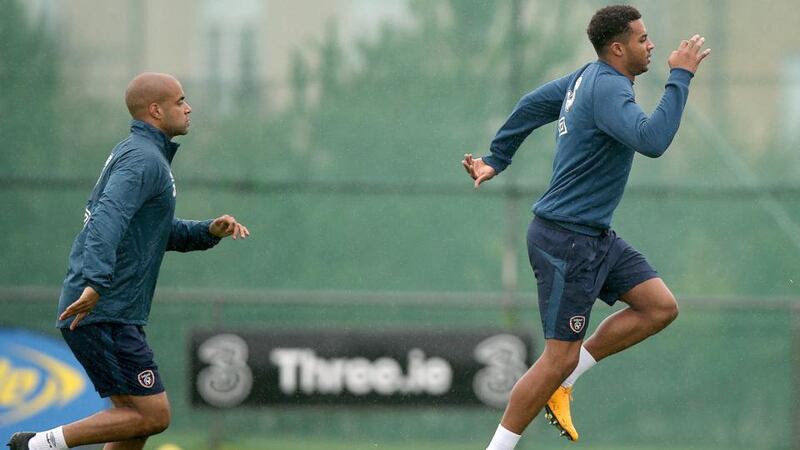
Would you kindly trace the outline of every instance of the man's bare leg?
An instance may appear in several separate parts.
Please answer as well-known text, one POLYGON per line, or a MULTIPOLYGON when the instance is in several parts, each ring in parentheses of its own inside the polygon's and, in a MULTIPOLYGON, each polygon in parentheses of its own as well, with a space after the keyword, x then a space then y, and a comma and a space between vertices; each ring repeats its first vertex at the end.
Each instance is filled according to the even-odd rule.
POLYGON ((147 437, 164 431, 170 423, 170 407, 166 392, 148 396, 110 396, 114 407, 100 412, 81 420, 72 423, 63 427, 65 441, 69 447, 100 443, 108 443, 104 446, 104 450, 140 450, 144 447, 147 437))
POLYGON ((103 450, 142 450, 144 447, 148 437, 145 437, 119 442, 108 443, 104 445, 103 450))
POLYGON ((579 365, 553 394, 547 402, 547 419, 571 440, 578 441, 579 435, 571 418, 570 405, 572 397, 572 385, 581 375, 598 361, 628 348, 659 332, 675 319, 678 313, 677 302, 661 278, 653 278, 639 284, 621 296, 621 300, 630 306, 615 313, 603 320, 594 333, 586 340, 580 353, 579 365))
POLYGON ((598 361, 628 348, 659 332, 672 322, 678 315, 677 301, 661 278, 653 278, 639 284, 621 296, 621 300, 630 306, 615 313, 603 320, 596 330, 585 342, 584 346, 594 358, 598 361))
POLYGON ((503 428, 520 435, 541 410, 549 398, 560 384, 574 369, 577 364, 581 341, 559 341, 550 339, 546 341, 544 352, 534 364, 517 382, 512 390, 510 398, 501 422, 503 428))

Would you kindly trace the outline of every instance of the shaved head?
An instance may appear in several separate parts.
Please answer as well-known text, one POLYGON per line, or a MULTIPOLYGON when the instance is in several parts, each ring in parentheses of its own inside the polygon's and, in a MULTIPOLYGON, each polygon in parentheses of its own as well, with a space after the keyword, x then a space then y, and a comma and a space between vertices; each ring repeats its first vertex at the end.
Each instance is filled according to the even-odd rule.
POLYGON ((141 120, 145 118, 148 113, 148 108, 152 103, 156 103, 160 104, 167 100, 170 96, 180 84, 176 78, 168 74, 151 72, 146 72, 135 77, 129 84, 125 92, 125 99, 128 110, 133 118, 141 120))
POLYGON ((179 81, 171 75, 162 73, 147 72, 138 75, 130 82, 125 92, 125 99, 127 107, 133 119, 145 122, 163 131, 170 139, 175 136, 187 134, 190 123, 189 116, 192 107, 186 101, 183 89, 179 81))

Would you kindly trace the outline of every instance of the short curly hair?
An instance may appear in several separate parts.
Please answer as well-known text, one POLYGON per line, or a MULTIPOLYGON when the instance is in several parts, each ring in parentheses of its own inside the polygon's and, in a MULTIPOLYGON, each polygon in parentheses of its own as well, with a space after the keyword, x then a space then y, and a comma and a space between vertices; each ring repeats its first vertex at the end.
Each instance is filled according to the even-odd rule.
POLYGON ((628 5, 611 5, 600 9, 595 13, 591 19, 587 29, 587 34, 598 55, 604 54, 606 46, 630 32, 630 22, 640 19, 641 15, 637 9, 628 5))

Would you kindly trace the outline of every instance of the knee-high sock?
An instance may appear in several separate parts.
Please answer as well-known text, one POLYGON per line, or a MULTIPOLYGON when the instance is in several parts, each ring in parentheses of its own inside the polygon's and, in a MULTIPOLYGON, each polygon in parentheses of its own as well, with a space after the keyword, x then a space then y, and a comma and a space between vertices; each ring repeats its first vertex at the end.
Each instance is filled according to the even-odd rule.
POLYGON ((493 437, 486 450, 514 450, 515 447, 520 438, 520 436, 506 429, 501 425, 499 425, 493 437))
POLYGON ((589 369, 596 364, 596 361, 592 355, 587 351, 585 347, 581 346, 579 360, 578 364, 575 370, 562 382, 561 386, 566 387, 571 387, 580 376, 589 369))

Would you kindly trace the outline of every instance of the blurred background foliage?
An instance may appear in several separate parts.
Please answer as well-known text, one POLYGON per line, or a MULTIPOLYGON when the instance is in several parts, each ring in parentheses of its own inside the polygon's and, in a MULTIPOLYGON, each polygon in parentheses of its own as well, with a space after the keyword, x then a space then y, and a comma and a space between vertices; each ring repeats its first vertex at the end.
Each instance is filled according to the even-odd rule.
MULTIPOLYGON (((269 92, 246 60, 236 87, 235 106, 225 115, 215 111, 214 84, 198 77, 183 77, 195 121, 174 166, 180 192, 179 213, 196 218, 230 211, 254 228, 253 240, 244 246, 224 246, 225 257, 240 261, 223 268, 168 258, 162 285, 194 285, 240 289, 297 289, 533 291, 523 243, 527 207, 547 183, 553 155, 553 131, 550 125, 533 134, 520 149, 513 168, 478 192, 473 192, 458 163, 464 152, 483 154, 492 136, 519 97, 539 84, 573 70, 587 51, 583 28, 594 4, 558 2, 549 7, 535 2, 411 1, 407 9, 414 27, 383 25, 375 38, 356 40, 343 49, 336 21, 329 21, 318 43, 294 50, 285 88, 291 101, 267 114, 259 93, 269 92), (500 274, 504 246, 516 253, 515 282, 503 285, 500 274), (506 214, 507 201, 514 201, 514 214, 506 214), (520 15, 523 7, 535 10, 534 14, 520 15)), ((766 142, 763 149, 737 147, 737 134, 746 133, 723 124, 709 103, 721 44, 695 81, 681 132, 667 155, 656 161, 638 156, 627 195, 614 220, 619 232, 650 257, 678 294, 728 296, 757 295, 784 296, 796 293, 793 277, 798 248, 797 221, 797 152, 766 142)), ((71 236, 79 229, 82 204, 108 150, 125 135, 127 119, 120 98, 126 82, 117 76, 102 81, 121 94, 110 98, 87 95, 69 86, 59 74, 58 36, 25 16, 18 2, 3 0, 2 97, 4 103, 2 169, 6 179, 4 200, 15 214, 4 216, 7 225, 26 217, 27 230, 12 231, 4 243, 13 257, 0 282, 13 285, 52 285, 60 274, 71 236)), ((657 48, 652 71, 636 80, 639 99, 648 111, 656 105, 666 73, 661 61, 668 51, 657 48)), ((661 24, 656 16, 649 27, 658 44, 661 24)))
MULTIPOLYGON (((180 355, 183 343, 162 329, 216 321, 190 305, 170 303, 170 292, 213 292, 233 303, 226 324, 375 326, 384 323, 432 327, 538 325, 535 286, 523 242, 532 204, 548 183, 553 157, 554 126, 548 125, 532 134, 520 149, 511 168, 476 192, 460 166, 463 153, 484 154, 494 133, 522 94, 594 58, 584 30, 593 11, 607 2, 516 0, 489 2, 476 0, 396 1, 405 12, 401 21, 382 20, 374 33, 348 39, 348 14, 325 19, 315 35, 290 48, 285 79, 265 78, 258 67, 267 45, 243 38, 238 67, 239 78, 223 81, 202 70, 173 70, 170 64, 136 63, 160 44, 182 43, 179 26, 151 39, 123 30, 124 19, 90 39, 119 41, 126 70, 89 63, 107 53, 65 49, 77 33, 29 11, 36 5, 66 10, 54 3, 0 0, 0 197, 3 258, 0 287, 12 290, 5 303, 14 306, 4 323, 52 331, 47 311, 55 310, 55 297, 28 306, 14 301, 14 292, 59 288, 72 239, 82 226, 83 206, 111 147, 126 135, 129 121, 121 97, 129 78, 143 70, 171 71, 180 78, 193 108, 191 130, 174 162, 180 217, 205 218, 229 212, 251 228, 251 240, 225 243, 207 254, 168 255, 163 265, 153 327, 153 346, 180 355), (452 311, 452 315, 393 305, 354 307, 234 307, 242 292, 274 293, 283 291, 326 292, 428 293, 514 299, 514 309, 501 302, 480 311, 452 311)), ((636 80, 637 99, 647 112, 656 106, 667 76, 666 57, 679 40, 703 32, 713 52, 693 81, 681 129, 666 156, 653 161, 639 155, 613 226, 657 267, 679 299, 688 298, 690 307, 715 298, 710 310, 686 312, 666 337, 659 336, 650 353, 645 346, 588 383, 583 406, 614 403, 613 413, 584 411, 583 422, 595 436, 623 421, 637 424, 631 434, 600 437, 599 444, 640 447, 646 442, 676 448, 675 429, 687 432, 680 445, 719 448, 786 448, 792 403, 791 323, 789 306, 797 300, 800 239, 800 166, 796 74, 800 75, 800 39, 785 35, 800 14, 800 7, 790 2, 642 1, 639 5, 656 48, 650 71, 636 80), (708 419, 702 410, 688 412, 680 399, 701 395, 721 417, 708 419), (771 20, 767 38, 753 39, 752 23, 771 20), (641 409, 624 410, 616 401, 627 404, 640 398, 641 409)), ((496 411, 439 414, 435 411, 367 414, 344 410, 337 431, 319 428, 312 436, 347 435, 372 440, 398 420, 408 425, 392 439, 409 439, 410 427, 421 427, 420 439, 480 439, 496 425, 496 411)), ((179 434, 227 417, 190 411, 183 396, 184 356, 164 364, 175 396, 179 434)), ((282 436, 303 435, 303 430, 286 423, 320 414, 264 412, 228 415, 246 430, 284 430, 282 436)), ((119 2, 117 9, 155 14, 162 7, 181 13, 188 29, 207 3, 119 2)), ((321 2, 262 2, 311 15, 321 2)), ((337 7, 372 8, 376 3, 341 0, 337 7)), ((109 7, 88 1, 71 5, 105 12, 109 7)), ((204 39, 186 39, 188 49, 208 47, 204 39)), ((96 26, 88 15, 74 23, 96 26)))

